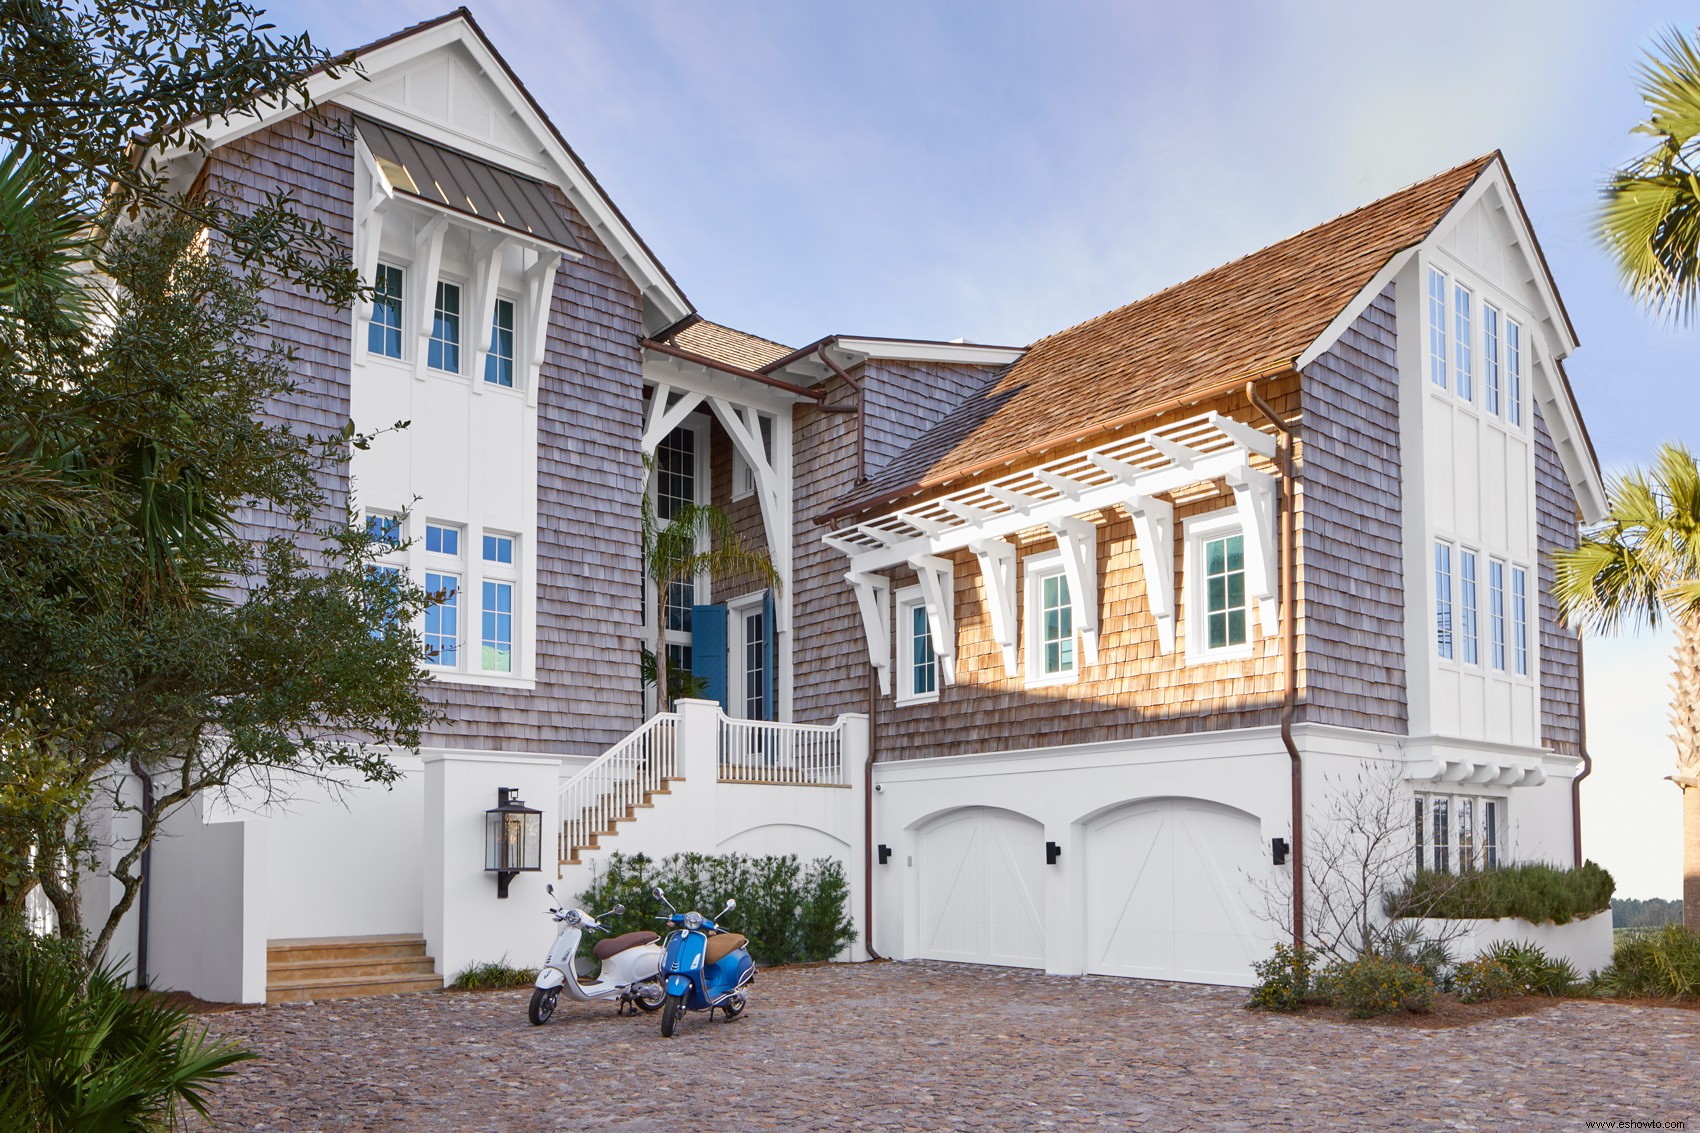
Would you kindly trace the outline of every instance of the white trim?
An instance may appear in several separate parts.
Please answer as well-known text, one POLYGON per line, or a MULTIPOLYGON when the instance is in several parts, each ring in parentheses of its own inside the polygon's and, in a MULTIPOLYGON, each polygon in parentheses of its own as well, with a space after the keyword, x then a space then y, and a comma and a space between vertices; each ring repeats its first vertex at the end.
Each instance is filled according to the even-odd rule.
POLYGON ((1080 600, 1068 578, 1064 553, 1060 550, 1028 556, 1022 560, 1024 599, 1024 629, 1026 656, 1025 683, 1028 688, 1045 687, 1078 682, 1083 661, 1078 641, 1079 633, 1077 612, 1080 600), (1044 668, 1044 604, 1042 583, 1052 577, 1062 578, 1070 588, 1071 623, 1075 631, 1071 639, 1073 650, 1072 667, 1055 673, 1046 672, 1044 668))
POLYGON ((1005 540, 992 539, 978 542, 972 548, 980 567, 983 588, 989 612, 993 637, 1000 647, 1003 656, 1006 677, 1020 677, 1017 583, 1017 551, 1013 544, 1005 540))
MULTIPOLYGON (((895 703, 900 706, 937 702, 939 698, 939 668, 937 664, 937 651, 935 646, 934 688, 931 692, 913 692, 915 663, 913 630, 909 622, 913 611, 926 608, 921 585, 916 585, 899 589, 894 595, 896 660, 895 703)), ((930 616, 927 620, 929 641, 932 633, 930 616)))
POLYGON ((888 339, 839 337, 831 345, 849 353, 861 354, 871 359, 898 361, 930 361, 966 364, 1009 364, 1020 358, 1028 348, 946 342, 912 342, 888 339))
POLYGON ((1302 371, 1330 350, 1371 304, 1392 282, 1417 251, 1412 247, 1395 254, 1324 329, 1317 339, 1298 356, 1294 363, 1294 368, 1302 371))
POLYGON ((1257 637, 1250 569, 1250 544, 1255 540, 1255 533, 1246 531, 1240 510, 1229 508, 1189 518, 1184 522, 1183 576, 1186 623, 1186 662, 1189 666, 1246 660, 1254 655, 1257 637), (1206 542, 1240 534, 1246 549, 1246 639, 1244 643, 1211 649, 1207 644, 1207 579, 1203 558, 1203 546, 1206 542))
POLYGON ((765 590, 758 590, 726 601, 728 623, 727 642, 728 716, 747 720, 747 702, 749 695, 746 651, 748 644, 746 618, 762 612, 765 590))
POLYGON ((937 686, 953 685, 955 681, 954 564, 952 560, 929 556, 918 556, 908 564, 916 571, 927 610, 937 665, 937 686))
POLYGON ((1058 540, 1058 549, 1071 592, 1072 618, 1081 646, 1076 668, 1098 664, 1099 610, 1101 604, 1097 576, 1098 542, 1099 526, 1076 517, 1065 517, 1052 522, 1048 527, 1058 540))
POLYGON ((890 695, 892 691, 892 653, 890 635, 892 594, 890 580, 882 575, 851 572, 844 576, 854 589, 863 625, 870 663, 876 670, 881 694, 890 695))

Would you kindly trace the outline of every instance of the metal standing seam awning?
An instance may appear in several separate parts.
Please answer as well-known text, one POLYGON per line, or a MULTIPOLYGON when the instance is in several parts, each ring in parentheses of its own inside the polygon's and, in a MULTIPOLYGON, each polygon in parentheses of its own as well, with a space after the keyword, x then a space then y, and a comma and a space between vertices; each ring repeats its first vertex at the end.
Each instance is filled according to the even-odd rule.
POLYGON ((583 257, 583 249, 542 183, 373 120, 356 115, 356 129, 394 189, 433 204, 559 247, 575 259, 583 257))

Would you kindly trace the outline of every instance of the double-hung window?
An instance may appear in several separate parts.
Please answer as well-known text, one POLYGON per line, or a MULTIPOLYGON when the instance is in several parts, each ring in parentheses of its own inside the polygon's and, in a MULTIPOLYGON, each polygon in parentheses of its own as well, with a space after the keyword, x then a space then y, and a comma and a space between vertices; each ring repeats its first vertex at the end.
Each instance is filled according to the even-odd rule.
POLYGON ((456 284, 440 281, 436 285, 432 334, 429 340, 427 364, 430 368, 453 373, 460 373, 461 317, 461 288, 456 284))
POLYGON ((937 699, 937 663, 926 606, 919 587, 912 587, 899 592, 896 601, 899 665, 897 699, 899 703, 918 703, 937 699))
POLYGON ((507 534, 486 532, 482 536, 481 625, 481 667, 484 672, 510 673, 514 671, 515 636, 514 631, 516 576, 516 537, 507 534))
POLYGON ((1512 581, 1511 609, 1514 670, 1517 675, 1527 676, 1530 670, 1529 651, 1527 572, 1523 567, 1513 567, 1511 571, 1512 581))
POLYGON ((1429 359, 1431 382, 1444 390, 1448 385, 1447 370, 1448 362, 1447 339, 1447 276, 1437 268, 1429 267, 1428 272, 1428 303, 1429 359))
POLYGON ((398 359, 402 358, 402 332, 404 272, 402 268, 384 263, 378 263, 374 280, 373 310, 368 329, 368 350, 370 354, 398 359))
POLYGON ((1441 873, 1460 873, 1497 868, 1501 865, 1504 831, 1505 801, 1498 797, 1418 793, 1415 797, 1414 847, 1417 870, 1441 873))
POLYGON ((770 718, 770 706, 768 702, 768 633, 766 603, 759 603, 741 612, 744 673, 744 718, 752 720, 766 720, 770 718))
POLYGON ((1505 322, 1506 380, 1507 418, 1511 424, 1520 427, 1523 422, 1523 415, 1521 326, 1515 321, 1508 318, 1505 322))
POLYGON ((1472 314, 1473 294, 1468 288, 1454 284, 1453 337, 1452 346, 1457 397, 1467 401, 1473 400, 1473 323, 1472 314))
POLYGON ((1501 314, 1492 304, 1483 303, 1484 407, 1487 413, 1497 416, 1501 413, 1502 364, 1501 357, 1501 314))
POLYGON ((1435 548, 1436 637, 1438 657, 1451 660, 1454 656, 1453 619, 1453 573, 1451 544, 1437 541, 1435 548))
POLYGON ((1490 662, 1493 669, 1502 673, 1506 670, 1507 656, 1505 593, 1505 564, 1497 560, 1489 560, 1489 626, 1490 662))
POLYGON ((511 389, 514 385, 515 351, 515 304, 508 299, 496 298, 493 307, 489 346, 485 359, 484 382, 511 389))
POLYGON ((460 567, 461 528, 429 522, 426 527, 424 589, 431 600, 424 614, 424 640, 429 653, 426 664, 445 669, 459 669, 460 607, 461 572, 460 567))
MULTIPOLYGON (((668 523, 681 508, 698 503, 697 465, 698 432, 691 427, 679 427, 663 439, 656 451, 656 514, 662 524, 668 523)), ((691 610, 696 601, 696 587, 694 579, 677 579, 668 584, 664 614, 666 630, 687 634, 691 632, 691 610)), ((680 656, 688 663, 688 651, 680 656)))
POLYGON ((1034 556, 1026 560, 1027 643, 1027 680, 1029 684, 1047 684, 1077 679, 1077 658, 1072 594, 1058 553, 1034 556))
POLYGON ((367 568, 372 577, 385 583, 384 600, 386 604, 381 628, 375 627, 372 632, 373 637, 380 637, 384 629, 395 624, 398 614, 398 585, 406 570, 402 550, 404 539, 401 516, 391 513, 368 511, 365 516, 366 529, 374 545, 372 549, 375 559, 367 568))
POLYGON ((1477 554, 1472 551, 1459 549, 1459 602, 1458 635, 1461 647, 1461 660, 1466 664, 1474 665, 1479 663, 1478 598, 1477 554))
POLYGON ((1206 646, 1210 651, 1244 645, 1247 641, 1247 613, 1243 533, 1203 541, 1206 646))

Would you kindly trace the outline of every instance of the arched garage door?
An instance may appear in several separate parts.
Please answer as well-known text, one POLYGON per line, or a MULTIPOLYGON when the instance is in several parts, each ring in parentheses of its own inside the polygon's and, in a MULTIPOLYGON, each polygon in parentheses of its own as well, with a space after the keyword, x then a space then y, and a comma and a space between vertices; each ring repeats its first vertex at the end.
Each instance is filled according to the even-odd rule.
POLYGON ((1251 965, 1266 955, 1271 930, 1255 916, 1262 898, 1252 879, 1267 872, 1259 823, 1253 815, 1196 799, 1162 799, 1139 803, 1113 812, 1089 827, 1086 840, 1087 970, 1095 973, 1192 982, 1247 985, 1252 982, 1251 965))
POLYGON ((952 811, 929 824, 919 834, 916 859, 920 953, 924 958, 1043 968, 1045 947, 1044 908, 1044 842, 1042 825, 1010 812, 981 806, 952 811))

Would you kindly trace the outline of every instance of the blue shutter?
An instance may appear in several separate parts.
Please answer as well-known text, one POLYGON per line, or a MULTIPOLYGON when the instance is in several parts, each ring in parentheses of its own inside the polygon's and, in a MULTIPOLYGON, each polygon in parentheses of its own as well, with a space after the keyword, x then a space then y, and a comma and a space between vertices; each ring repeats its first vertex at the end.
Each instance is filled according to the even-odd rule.
POLYGON ((776 692, 777 688, 777 661, 775 604, 772 589, 764 591, 762 605, 762 623, 764 632, 763 651, 763 667, 764 687, 763 702, 768 720, 778 720, 776 692))
POLYGON ((727 705, 727 607, 723 604, 692 606, 692 668, 694 676, 706 680, 707 684, 701 696, 706 699, 718 701, 724 711, 727 705))

